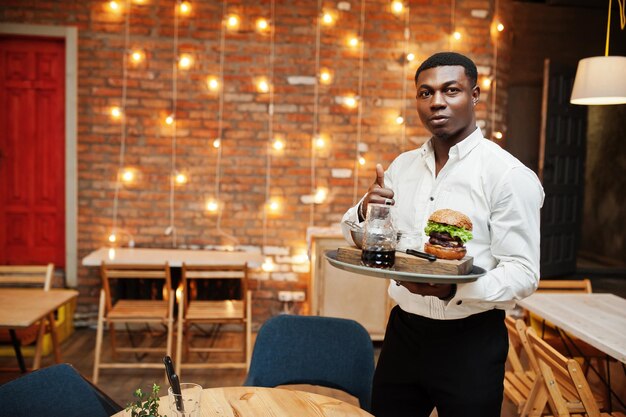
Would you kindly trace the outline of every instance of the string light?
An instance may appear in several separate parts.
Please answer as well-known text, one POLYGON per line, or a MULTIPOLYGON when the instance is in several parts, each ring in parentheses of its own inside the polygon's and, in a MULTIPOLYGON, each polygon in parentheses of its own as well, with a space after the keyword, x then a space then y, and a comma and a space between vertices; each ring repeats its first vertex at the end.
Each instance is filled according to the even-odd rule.
POLYGON ((268 82, 265 78, 260 78, 262 79, 258 79, 256 84, 257 86, 257 90, 262 93, 266 93, 269 92, 270 88, 270 86, 268 82))
POLYGON ((502 32, 504 29, 504 25, 502 23, 498 23, 496 27, 496 28, 498 32, 502 32))
POLYGON ((332 83, 332 75, 331 71, 325 68, 324 68, 320 70, 319 80, 320 79, 321 84, 328 84, 332 83))
POLYGON ((109 9, 114 12, 120 12, 122 8, 122 6, 117 1, 113 0, 108 3, 108 5, 109 9))
POLYGON ((183 15, 189 15, 191 11, 191 5, 189 1, 182 1, 179 6, 180 13, 183 15))
POLYGON ((415 58, 415 54, 413 53, 409 53, 406 55, 406 59, 408 62, 412 62, 415 58))
POLYGON ((131 168, 125 168, 121 173, 121 180, 126 183, 132 183, 136 176, 135 170, 131 168))
POLYGON ((193 62, 193 57, 189 54, 181 54, 179 58, 178 65, 180 69, 185 70, 189 69, 192 66, 193 62))
POLYGON ((359 41, 358 37, 354 36, 350 36, 347 41, 348 46, 355 48, 359 45, 359 41))
POLYGON ((217 149, 221 147, 221 140, 218 138, 216 138, 213 142, 213 147, 217 149))
POLYGON ((183 185, 187 183, 188 179, 187 175, 181 172, 177 172, 179 173, 175 173, 174 180, 175 178, 175 183, 179 185, 183 185))
POLYGON ((283 140, 280 138, 275 138, 274 143, 273 141, 272 147, 277 151, 281 151, 285 148, 285 144, 283 140))
POLYGON ((228 28, 232 30, 236 30, 239 28, 240 24, 240 17, 234 14, 232 14, 227 17, 226 23, 228 28))
POLYGON ((359 156, 358 158, 358 162, 361 166, 365 165, 366 161, 366 160, 363 156, 359 156))
POLYGON ((282 208, 282 205, 280 201, 276 196, 275 198, 271 198, 267 203, 266 205, 269 212, 273 214, 279 214, 282 208))
POLYGON ((326 12, 323 12, 321 22, 326 26, 334 25, 335 19, 334 13, 333 13, 329 11, 324 11, 326 12))
POLYGON ((268 30, 269 26, 269 24, 267 20, 263 18, 258 18, 256 21, 256 27, 257 31, 262 33, 268 30))
POLYGON ((165 123, 168 125, 173 125, 175 120, 174 116, 170 114, 165 119, 165 123))
POLYGON ((314 137, 313 142, 314 147, 318 149, 321 149, 325 148, 326 144, 326 142, 325 138, 321 135, 318 135, 314 137))
POLYGON ((135 50, 131 52, 131 60, 134 64, 138 64, 142 62, 145 58, 145 53, 141 50, 135 50))
POLYGON ((395 120, 398 125, 400 125, 404 123, 404 117, 402 115, 398 115, 395 120))
POLYGON ((328 189, 324 187, 321 187, 317 189, 317 190, 314 197, 314 202, 317 204, 322 204, 326 199, 328 195, 328 189))
POLYGON ((499 131, 495 131, 493 135, 495 139, 500 140, 503 138, 503 133, 499 131))
POLYGON ((391 3, 391 9, 393 13, 397 15, 401 14, 404 8, 404 6, 402 2, 396 0, 391 3))
POLYGON ((213 213, 218 211, 219 207, 219 206, 218 202, 214 199, 210 199, 206 204, 206 210, 213 213))
POLYGON ((459 41, 462 37, 461 33, 459 31, 454 31, 456 32, 453 32, 452 36, 455 40, 459 41))
POLYGON ((485 91, 489 91, 491 87, 492 81, 491 77, 487 76, 480 76, 480 85, 482 90, 485 91))
POLYGON ((111 233, 108 237, 108 241, 111 243, 115 243, 117 239, 117 237, 115 233, 111 233))
POLYGON ((122 110, 118 107, 113 107, 110 109, 110 113, 113 119, 120 119, 122 115, 122 110))
POLYGON ((262 270, 265 272, 271 272, 274 270, 275 266, 271 258, 270 257, 266 257, 262 265, 262 270))
POLYGON ((356 108, 358 103, 358 100, 353 96, 347 96, 343 98, 343 102, 346 107, 351 108, 356 108))
POLYGON ((209 90, 212 91, 218 91, 219 89, 220 84, 218 79, 214 76, 211 76, 207 78, 207 85, 209 90))

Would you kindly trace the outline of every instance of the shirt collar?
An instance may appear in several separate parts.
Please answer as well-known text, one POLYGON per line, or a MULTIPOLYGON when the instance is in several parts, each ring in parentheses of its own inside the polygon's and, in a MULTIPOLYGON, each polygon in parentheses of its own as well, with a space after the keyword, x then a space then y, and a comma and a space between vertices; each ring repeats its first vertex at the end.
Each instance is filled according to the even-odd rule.
MULTIPOLYGON (((451 148, 449 154, 450 157, 458 157, 458 159, 462 159, 472 151, 480 142, 484 138, 481 130, 477 127, 471 134, 451 148)), ((432 137, 425 143, 424 143, 420 149, 423 157, 425 158, 429 155, 434 154, 434 148, 432 142, 432 137)))

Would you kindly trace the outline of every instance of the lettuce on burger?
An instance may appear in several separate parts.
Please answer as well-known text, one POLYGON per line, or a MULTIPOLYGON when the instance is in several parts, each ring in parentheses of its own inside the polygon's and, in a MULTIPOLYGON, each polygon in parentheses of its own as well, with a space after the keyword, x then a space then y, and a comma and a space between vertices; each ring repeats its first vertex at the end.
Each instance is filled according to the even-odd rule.
POLYGON ((432 254, 441 259, 456 260, 462 259, 466 254, 465 243, 472 239, 472 232, 473 226, 471 221, 465 214, 449 209, 441 209, 432 213, 428 220, 425 232, 430 237, 428 242, 424 246, 424 251, 428 253, 432 254))

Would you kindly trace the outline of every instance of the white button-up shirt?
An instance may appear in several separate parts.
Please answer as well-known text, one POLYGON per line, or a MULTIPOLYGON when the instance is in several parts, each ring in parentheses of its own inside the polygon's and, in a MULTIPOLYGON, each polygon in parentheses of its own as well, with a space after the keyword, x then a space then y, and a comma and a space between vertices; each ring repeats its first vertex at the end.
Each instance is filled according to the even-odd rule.
MULTIPOLYGON (((473 239, 466 243, 467 255, 473 257, 474 264, 488 270, 487 274, 473 282, 458 284, 456 295, 450 301, 443 301, 436 297, 413 294, 403 286, 396 286, 392 281, 388 291, 390 295, 404 311, 435 319, 456 319, 496 308, 505 309, 512 308, 516 300, 526 297, 536 290, 539 281, 540 251, 540 211, 544 197, 543 189, 536 175, 513 156, 496 144, 484 138, 477 128, 471 135, 451 148, 448 161, 436 177, 435 172, 435 154, 430 140, 418 149, 403 153, 394 160, 385 173, 385 187, 394 190, 396 228, 403 231, 421 231, 422 245, 429 240, 423 231, 429 217, 435 210, 447 208, 459 211, 467 215, 473 223, 473 239)), ((344 214, 342 225, 345 238, 352 243, 346 220, 358 222, 358 203, 344 214)))

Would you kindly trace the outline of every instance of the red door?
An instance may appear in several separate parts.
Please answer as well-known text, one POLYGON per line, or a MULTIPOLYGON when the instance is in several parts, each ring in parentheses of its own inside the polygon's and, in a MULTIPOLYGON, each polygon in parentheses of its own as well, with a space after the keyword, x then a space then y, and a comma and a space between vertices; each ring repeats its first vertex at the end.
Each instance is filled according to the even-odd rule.
POLYGON ((65 80, 65 49, 63 40, 51 39, 0 36, 0 264, 40 264, 52 262, 59 268, 65 265, 65 163, 64 159, 65 145, 64 108, 65 80))

